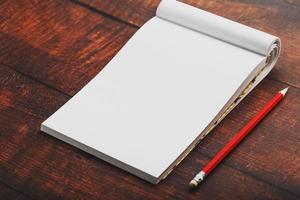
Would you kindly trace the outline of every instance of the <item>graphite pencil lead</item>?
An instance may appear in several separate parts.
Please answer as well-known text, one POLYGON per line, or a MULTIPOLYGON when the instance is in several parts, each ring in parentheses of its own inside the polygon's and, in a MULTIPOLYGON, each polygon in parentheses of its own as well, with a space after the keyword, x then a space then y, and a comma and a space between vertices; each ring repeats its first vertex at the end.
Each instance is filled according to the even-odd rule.
POLYGON ((284 96, 285 96, 289 88, 290 87, 288 87, 284 89, 279 92, 280 93, 284 96))

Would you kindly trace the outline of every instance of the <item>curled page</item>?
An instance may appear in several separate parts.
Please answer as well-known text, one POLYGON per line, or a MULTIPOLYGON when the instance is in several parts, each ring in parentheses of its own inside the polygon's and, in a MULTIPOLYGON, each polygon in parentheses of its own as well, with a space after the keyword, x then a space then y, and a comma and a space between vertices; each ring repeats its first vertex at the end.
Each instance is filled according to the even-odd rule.
POLYGON ((268 64, 274 65, 279 55, 280 49, 280 39, 277 37, 241 24, 205 11, 180 2, 173 0, 163 0, 157 9, 156 13, 157 17, 170 21, 177 24, 211 36, 226 42, 260 54, 264 56, 269 56, 268 64))

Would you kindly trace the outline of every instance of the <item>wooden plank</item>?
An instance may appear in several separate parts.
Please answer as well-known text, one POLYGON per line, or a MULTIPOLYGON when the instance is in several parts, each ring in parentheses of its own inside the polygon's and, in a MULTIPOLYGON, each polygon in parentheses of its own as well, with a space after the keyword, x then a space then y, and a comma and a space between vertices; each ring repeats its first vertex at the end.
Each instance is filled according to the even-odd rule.
MULTIPOLYGON (((185 185, 202 164, 227 142, 231 135, 245 123, 265 100, 273 95, 275 91, 287 85, 274 81, 266 80, 206 139, 183 162, 170 177, 157 186, 151 185, 53 138, 39 132, 40 123, 55 111, 89 80, 102 69, 105 64, 137 29, 91 12, 87 9, 65 1, 14 1, 1 1, 0 6, 0 63, 8 65, 14 69, 37 80, 36 82, 4 67, 0 71, 0 175, 2 181, 11 186, 38 199, 76 198, 107 199, 118 198, 147 199, 200 198, 231 198, 250 199, 256 198, 293 199, 299 198, 299 154, 295 147, 299 146, 299 137, 296 133, 299 129, 299 89, 292 88, 288 98, 282 104, 286 110, 281 107, 269 116, 235 152, 207 181, 200 190, 190 194, 185 185), (37 82, 42 82, 69 95, 64 95, 37 82), (232 194, 233 189, 236 193, 232 194)), ((297 72, 292 76, 286 72, 287 77, 297 77, 297 72)), ((296 62, 294 58, 295 51, 291 58, 292 62, 296 62)), ((288 17, 295 16, 293 11, 288 17)), ((287 61, 281 61, 285 67, 287 61)), ((248 15, 243 15, 246 21, 248 15)))
MULTIPOLYGON (((288 114, 284 109, 292 110, 298 108, 300 94, 299 89, 292 89, 285 102, 281 104, 271 116, 259 126, 250 138, 239 147, 234 155, 218 168, 196 192, 190 192, 187 188, 188 181, 208 159, 214 152, 224 144, 230 135, 226 124, 230 124, 229 130, 236 130, 236 119, 243 119, 238 112, 247 111, 245 116, 250 117, 253 113, 252 109, 267 98, 271 97, 274 91, 283 86, 274 81, 267 80, 234 112, 238 118, 230 117, 215 131, 196 148, 168 178, 158 185, 150 184, 79 150, 39 131, 40 123, 66 101, 69 97, 25 77, 5 67, 0 67, 0 125, 0 173, 1 181, 13 188, 28 195, 34 199, 147 199, 197 199, 201 198, 214 199, 224 198, 251 199, 255 198, 270 199, 299 199, 299 172, 290 173, 296 166, 285 169, 283 165, 299 165, 296 161, 289 158, 299 156, 295 150, 295 143, 300 139, 296 133, 292 134, 289 130, 298 127, 282 126, 279 133, 276 128, 269 125, 278 114, 283 115, 284 121, 275 121, 280 124, 286 121, 294 113, 288 114), (250 158, 261 158, 263 151, 279 152, 275 149, 284 145, 288 143, 291 147, 286 148, 284 156, 288 158, 283 161, 279 160, 280 166, 274 162, 270 163, 244 162, 250 158), (264 140, 262 136, 266 136, 271 132, 279 135, 281 131, 289 134, 282 144, 280 140, 272 135, 264 140), (248 143, 252 141, 257 142, 255 151, 248 143), (266 171, 262 169, 261 165, 267 165, 266 171), (277 174, 288 172, 280 178, 277 174), (266 87, 271 89, 265 95, 266 87), (272 145, 276 141, 278 146, 272 145)), ((283 155, 272 155, 275 160, 283 155)))
MULTIPOLYGON (((281 56, 277 65, 271 74, 272 78, 296 87, 300 88, 300 68, 299 63, 300 59, 298 53, 300 50, 300 25, 299 21, 300 15, 300 6, 292 1, 249 0, 245 1, 233 1, 227 0, 223 1, 215 0, 210 1, 202 0, 184 0, 184 2, 216 14, 241 23, 278 36, 281 38, 283 45, 281 56)), ((115 17, 139 27, 143 25, 148 20, 155 15, 156 8, 160 1, 161 0, 138 0, 134 1, 122 0, 109 1, 87 0, 75 0, 82 5, 87 5, 107 14, 115 17)))
POLYGON ((119 50, 136 30, 136 29, 125 25, 95 13, 89 12, 89 10, 76 5, 68 1, 57 1, 53 0, 47 1, 12 0, 12 1, 0 1, 0 63, 7 65, 31 77, 70 95, 74 94, 78 91, 89 81, 94 77, 119 50))

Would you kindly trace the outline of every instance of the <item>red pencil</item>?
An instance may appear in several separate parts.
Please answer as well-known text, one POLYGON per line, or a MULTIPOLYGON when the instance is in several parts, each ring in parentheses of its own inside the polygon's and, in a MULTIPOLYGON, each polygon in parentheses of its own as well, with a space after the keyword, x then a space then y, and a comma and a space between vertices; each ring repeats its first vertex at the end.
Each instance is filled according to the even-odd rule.
POLYGON ((257 114, 257 115, 252 118, 231 140, 217 153, 213 159, 209 161, 205 167, 191 180, 189 184, 190 188, 196 188, 199 184, 202 180, 203 181, 206 176, 208 176, 211 171, 233 150, 250 132, 275 106, 281 101, 287 92, 288 88, 285 88, 277 93, 257 114))

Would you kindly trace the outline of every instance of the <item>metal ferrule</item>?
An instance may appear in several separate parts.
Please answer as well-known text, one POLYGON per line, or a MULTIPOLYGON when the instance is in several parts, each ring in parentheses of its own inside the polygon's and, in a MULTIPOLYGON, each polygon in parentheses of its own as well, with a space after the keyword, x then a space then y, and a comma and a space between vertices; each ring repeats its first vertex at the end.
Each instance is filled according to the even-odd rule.
POLYGON ((194 180, 198 183, 199 183, 203 181, 206 175, 204 171, 200 171, 193 179, 194 180))

